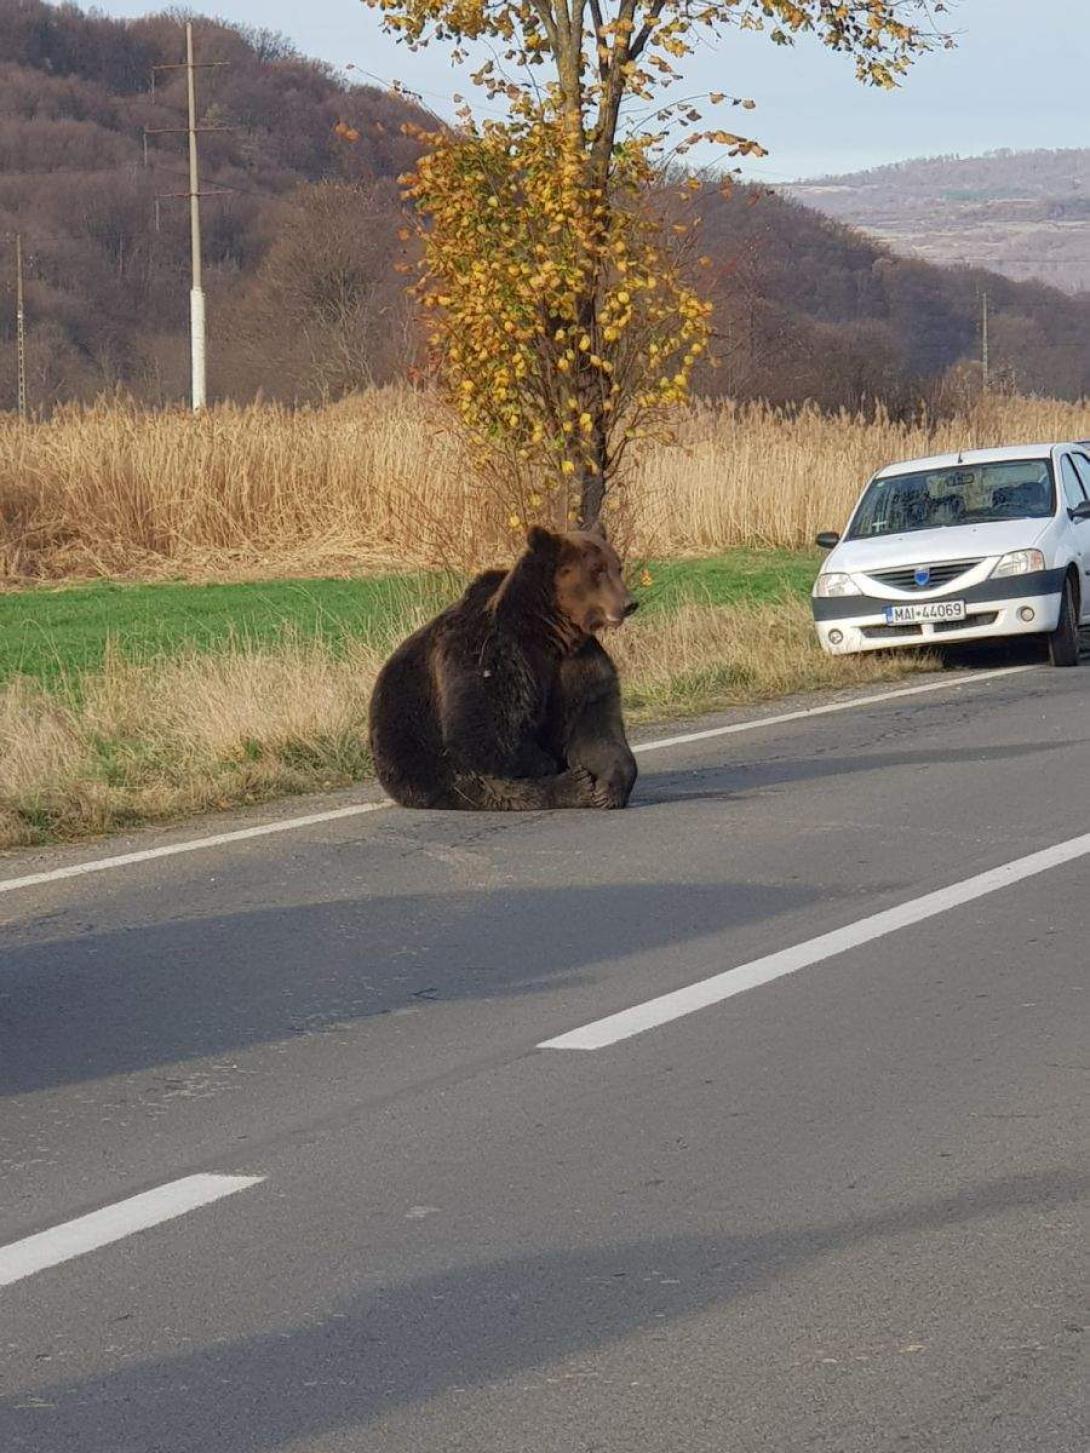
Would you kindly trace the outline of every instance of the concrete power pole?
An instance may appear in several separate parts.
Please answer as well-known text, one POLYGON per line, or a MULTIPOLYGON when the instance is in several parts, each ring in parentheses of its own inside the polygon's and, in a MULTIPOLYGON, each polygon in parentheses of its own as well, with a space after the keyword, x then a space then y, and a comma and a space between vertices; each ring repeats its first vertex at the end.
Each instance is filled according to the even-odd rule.
POLYGON ((990 350, 989 327, 989 305, 988 292, 984 290, 982 296, 982 390, 985 394, 989 391, 990 379, 990 350))
POLYGON ((186 59, 188 106, 188 129, 191 241, 191 335, 192 407, 195 413, 206 405, 206 330, 204 294, 202 284, 201 257, 200 199, 197 147, 195 75, 192 23, 186 22, 186 59))
POLYGON ((17 359, 17 406, 19 419, 25 423, 27 417, 25 322, 23 279, 23 267, 21 235, 16 233, 16 337, 17 359))
MULTIPOLYGON (((196 92, 196 70, 218 68, 228 63, 215 61, 201 65, 194 60, 193 24, 186 21, 186 61, 179 64, 156 65, 152 70, 153 90, 155 74, 159 71, 186 70, 188 121, 187 127, 144 128, 145 166, 148 161, 147 136, 183 132, 188 136, 189 185, 186 193, 160 193, 160 197, 188 198, 190 208, 191 264, 190 318, 191 322, 191 391, 193 412, 199 412, 206 404, 206 374, 207 370, 205 298, 202 283, 202 262, 200 206, 201 191, 199 177, 197 137, 201 131, 222 131, 234 128, 217 126, 205 127, 197 125, 196 92)), ((216 188, 211 195, 219 195, 231 189, 216 188)), ((158 220, 158 198, 156 204, 158 220)))

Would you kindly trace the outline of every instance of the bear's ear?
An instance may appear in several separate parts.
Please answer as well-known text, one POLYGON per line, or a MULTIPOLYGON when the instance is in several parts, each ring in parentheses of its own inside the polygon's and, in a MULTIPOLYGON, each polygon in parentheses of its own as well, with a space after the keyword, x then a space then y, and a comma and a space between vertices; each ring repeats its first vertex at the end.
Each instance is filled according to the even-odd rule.
POLYGON ((536 525, 530 528, 527 537, 527 545, 530 550, 535 552, 542 551, 555 547, 558 537, 544 527, 536 525))
POLYGON ((606 541, 606 536, 605 529, 600 517, 597 517, 584 526, 584 533, 594 536, 603 541, 606 541))

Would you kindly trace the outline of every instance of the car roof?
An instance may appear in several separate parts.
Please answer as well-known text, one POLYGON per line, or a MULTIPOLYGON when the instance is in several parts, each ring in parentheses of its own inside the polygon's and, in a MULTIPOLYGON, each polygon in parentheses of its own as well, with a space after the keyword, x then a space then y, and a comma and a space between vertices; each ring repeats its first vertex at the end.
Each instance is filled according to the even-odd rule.
POLYGON ((1050 458, 1053 449, 1082 446, 1051 442, 986 449, 967 449, 958 453, 949 453, 893 463, 877 471, 876 477, 887 477, 905 474, 930 471, 966 465, 1025 460, 1040 460, 1050 458))

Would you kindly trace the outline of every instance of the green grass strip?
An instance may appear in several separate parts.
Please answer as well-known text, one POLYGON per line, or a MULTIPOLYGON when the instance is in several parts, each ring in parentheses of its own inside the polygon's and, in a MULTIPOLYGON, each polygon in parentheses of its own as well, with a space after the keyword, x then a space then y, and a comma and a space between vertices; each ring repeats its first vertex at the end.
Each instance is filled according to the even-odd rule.
MULTIPOLYGON (((185 650, 215 651, 234 643, 272 646, 285 637, 321 640, 333 649, 352 637, 394 641, 406 617, 417 608, 437 611, 458 593, 462 582, 449 576, 421 573, 345 579, 294 579, 232 584, 132 584, 107 582, 55 589, 40 588, 0 595, 0 681, 24 674, 50 687, 77 691, 80 676, 99 670, 109 647, 133 662, 144 663, 185 650)), ((647 612, 668 611, 690 602, 709 604, 758 603, 806 595, 816 573, 819 556, 767 550, 737 550, 712 558, 650 563, 651 585, 636 588, 647 612)))

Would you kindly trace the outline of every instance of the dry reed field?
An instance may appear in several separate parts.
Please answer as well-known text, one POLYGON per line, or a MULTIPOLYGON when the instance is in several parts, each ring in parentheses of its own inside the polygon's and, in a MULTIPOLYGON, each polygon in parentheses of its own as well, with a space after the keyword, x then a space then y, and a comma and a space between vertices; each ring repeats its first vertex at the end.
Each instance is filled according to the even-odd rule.
MULTIPOLYGON (((342 655, 317 642, 288 642, 273 649, 235 648, 211 655, 190 653, 137 666, 112 656, 100 673, 83 677, 78 695, 51 692, 23 677, 0 690, 0 849, 86 835, 292 793, 341 787, 369 775, 365 721, 371 686, 384 654, 383 644, 356 641, 342 655)), ((798 690, 855 686, 892 678, 936 664, 923 657, 901 656, 836 659, 823 656, 816 644, 805 602, 728 608, 688 605, 669 615, 634 620, 610 642, 621 668, 630 720, 665 719, 733 702, 755 701, 798 690)))
MULTIPOLYGON (((196 419, 181 411, 145 413, 121 402, 61 410, 47 421, 21 427, 10 414, 0 421, 0 585, 99 576, 198 578, 361 571, 379 566, 476 565, 511 553, 510 509, 475 482, 457 436, 436 401, 406 387, 370 391, 327 408, 215 407, 196 419)), ((639 555, 702 554, 740 545, 804 547, 818 529, 839 527, 867 475, 884 462, 966 446, 1080 437, 1090 434, 1090 407, 1045 400, 989 397, 962 418, 913 424, 822 414, 807 407, 790 414, 759 405, 703 404, 681 418, 676 446, 651 446, 627 485, 625 532, 639 555)))

